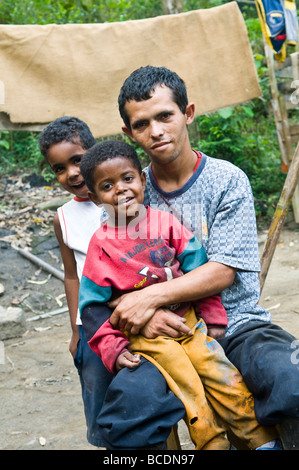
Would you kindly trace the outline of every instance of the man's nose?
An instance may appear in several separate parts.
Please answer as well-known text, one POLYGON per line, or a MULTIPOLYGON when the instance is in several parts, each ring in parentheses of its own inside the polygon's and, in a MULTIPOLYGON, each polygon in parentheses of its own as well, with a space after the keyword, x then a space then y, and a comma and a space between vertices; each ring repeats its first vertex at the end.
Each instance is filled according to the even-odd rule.
POLYGON ((153 121, 151 124, 150 131, 151 129, 151 135, 153 138, 157 138, 163 135, 164 133, 163 125, 162 123, 157 121, 153 121))

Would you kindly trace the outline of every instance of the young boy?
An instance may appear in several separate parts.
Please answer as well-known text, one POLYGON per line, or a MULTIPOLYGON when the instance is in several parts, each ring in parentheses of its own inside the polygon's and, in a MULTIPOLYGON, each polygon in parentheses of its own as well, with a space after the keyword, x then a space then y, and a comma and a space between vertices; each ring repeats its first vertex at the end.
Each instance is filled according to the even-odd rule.
POLYGON ((77 118, 65 116, 54 121, 47 126, 40 135, 39 142, 41 152, 48 162, 62 187, 67 191, 74 195, 73 199, 59 208, 54 218, 54 228, 60 247, 65 273, 64 284, 69 310, 72 333, 70 344, 70 350, 79 373, 82 390, 82 395, 87 426, 87 439, 89 443, 98 447, 103 446, 96 421, 97 416, 101 408, 107 388, 113 376, 104 367, 100 358, 92 352, 87 343, 78 312, 78 297, 80 280, 89 242, 95 230, 100 226, 104 211, 88 199, 88 190, 80 171, 80 161, 86 150, 96 143, 90 130, 86 124, 77 118))
POLYGON ((166 379, 170 388, 185 405, 188 425, 191 437, 197 449, 228 449, 229 443, 225 436, 225 429, 229 428, 252 449, 260 448, 277 437, 276 428, 262 428, 255 419, 253 398, 237 370, 228 360, 219 344, 207 335, 207 327, 202 318, 197 319, 195 310, 209 322, 212 311, 212 323, 226 326, 226 316, 219 297, 207 298, 199 301, 199 309, 190 302, 167 306, 179 316, 184 316, 191 333, 176 339, 161 336, 152 340, 115 329, 108 320, 97 328, 98 318, 86 306, 96 303, 103 304, 125 292, 133 291, 178 277, 206 263, 207 259, 203 248, 194 235, 181 225, 175 217, 170 214, 143 206, 145 183, 145 175, 142 171, 136 152, 131 146, 121 141, 105 141, 94 146, 86 152, 81 162, 81 172, 90 191, 88 196, 97 204, 103 205, 109 217, 93 235, 88 249, 80 286, 79 303, 83 326, 86 331, 89 345, 102 359, 108 370, 114 373, 124 368, 134 369, 140 365, 140 354, 156 365, 166 379), (216 415, 221 418, 221 425, 216 415))

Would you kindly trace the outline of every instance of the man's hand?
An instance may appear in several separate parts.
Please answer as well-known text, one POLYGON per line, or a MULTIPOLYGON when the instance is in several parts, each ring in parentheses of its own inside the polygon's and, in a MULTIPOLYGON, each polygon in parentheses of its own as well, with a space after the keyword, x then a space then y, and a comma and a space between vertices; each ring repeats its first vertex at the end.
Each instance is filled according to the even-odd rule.
POLYGON ((225 335, 225 328, 224 326, 212 325, 208 325, 207 328, 207 335, 217 340, 223 338, 225 335))
MULTIPOLYGON (((125 294, 124 294, 118 298, 108 303, 109 307, 113 309, 114 308, 110 318, 110 322, 114 328, 118 328, 135 335, 139 333, 144 326, 154 314, 157 308, 153 301, 153 299, 149 293, 146 295, 146 289, 125 294)), ((146 288, 150 290, 150 287, 146 288)))
POLYGON ((161 308, 157 308, 153 302, 150 295, 144 296, 145 289, 141 291, 125 294, 109 303, 110 308, 115 308, 110 318, 110 322, 113 327, 125 330, 135 335, 140 333, 147 338, 152 339, 160 335, 165 336, 173 337, 177 338, 186 334, 191 334, 190 328, 185 325, 185 319, 167 309, 161 308))
POLYGON ((149 339, 153 339, 159 336, 166 336, 174 338, 177 338, 184 335, 189 335, 192 333, 189 327, 185 324, 186 320, 185 318, 179 316, 173 312, 167 309, 159 308, 155 313, 149 321, 140 331, 143 336, 149 339))

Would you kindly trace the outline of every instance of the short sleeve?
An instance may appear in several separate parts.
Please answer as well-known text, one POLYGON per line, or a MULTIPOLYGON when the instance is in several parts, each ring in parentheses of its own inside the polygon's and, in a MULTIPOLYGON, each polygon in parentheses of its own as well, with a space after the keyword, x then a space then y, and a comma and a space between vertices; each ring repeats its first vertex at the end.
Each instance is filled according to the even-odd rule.
POLYGON ((217 207, 215 210, 215 216, 210 230, 207 251, 209 261, 215 261, 241 270, 250 271, 260 271, 260 262, 257 239, 256 228, 256 221, 252 191, 247 177, 243 172, 239 171, 232 182, 217 201, 217 207))

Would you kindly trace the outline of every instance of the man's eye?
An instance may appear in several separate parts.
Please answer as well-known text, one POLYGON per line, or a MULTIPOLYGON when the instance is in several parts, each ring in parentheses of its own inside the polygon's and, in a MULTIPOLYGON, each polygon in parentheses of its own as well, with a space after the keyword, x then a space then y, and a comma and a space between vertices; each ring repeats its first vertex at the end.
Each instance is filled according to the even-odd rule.
POLYGON ((146 122, 140 121, 142 122, 139 122, 134 125, 134 129, 137 130, 139 130, 146 126, 146 122))

